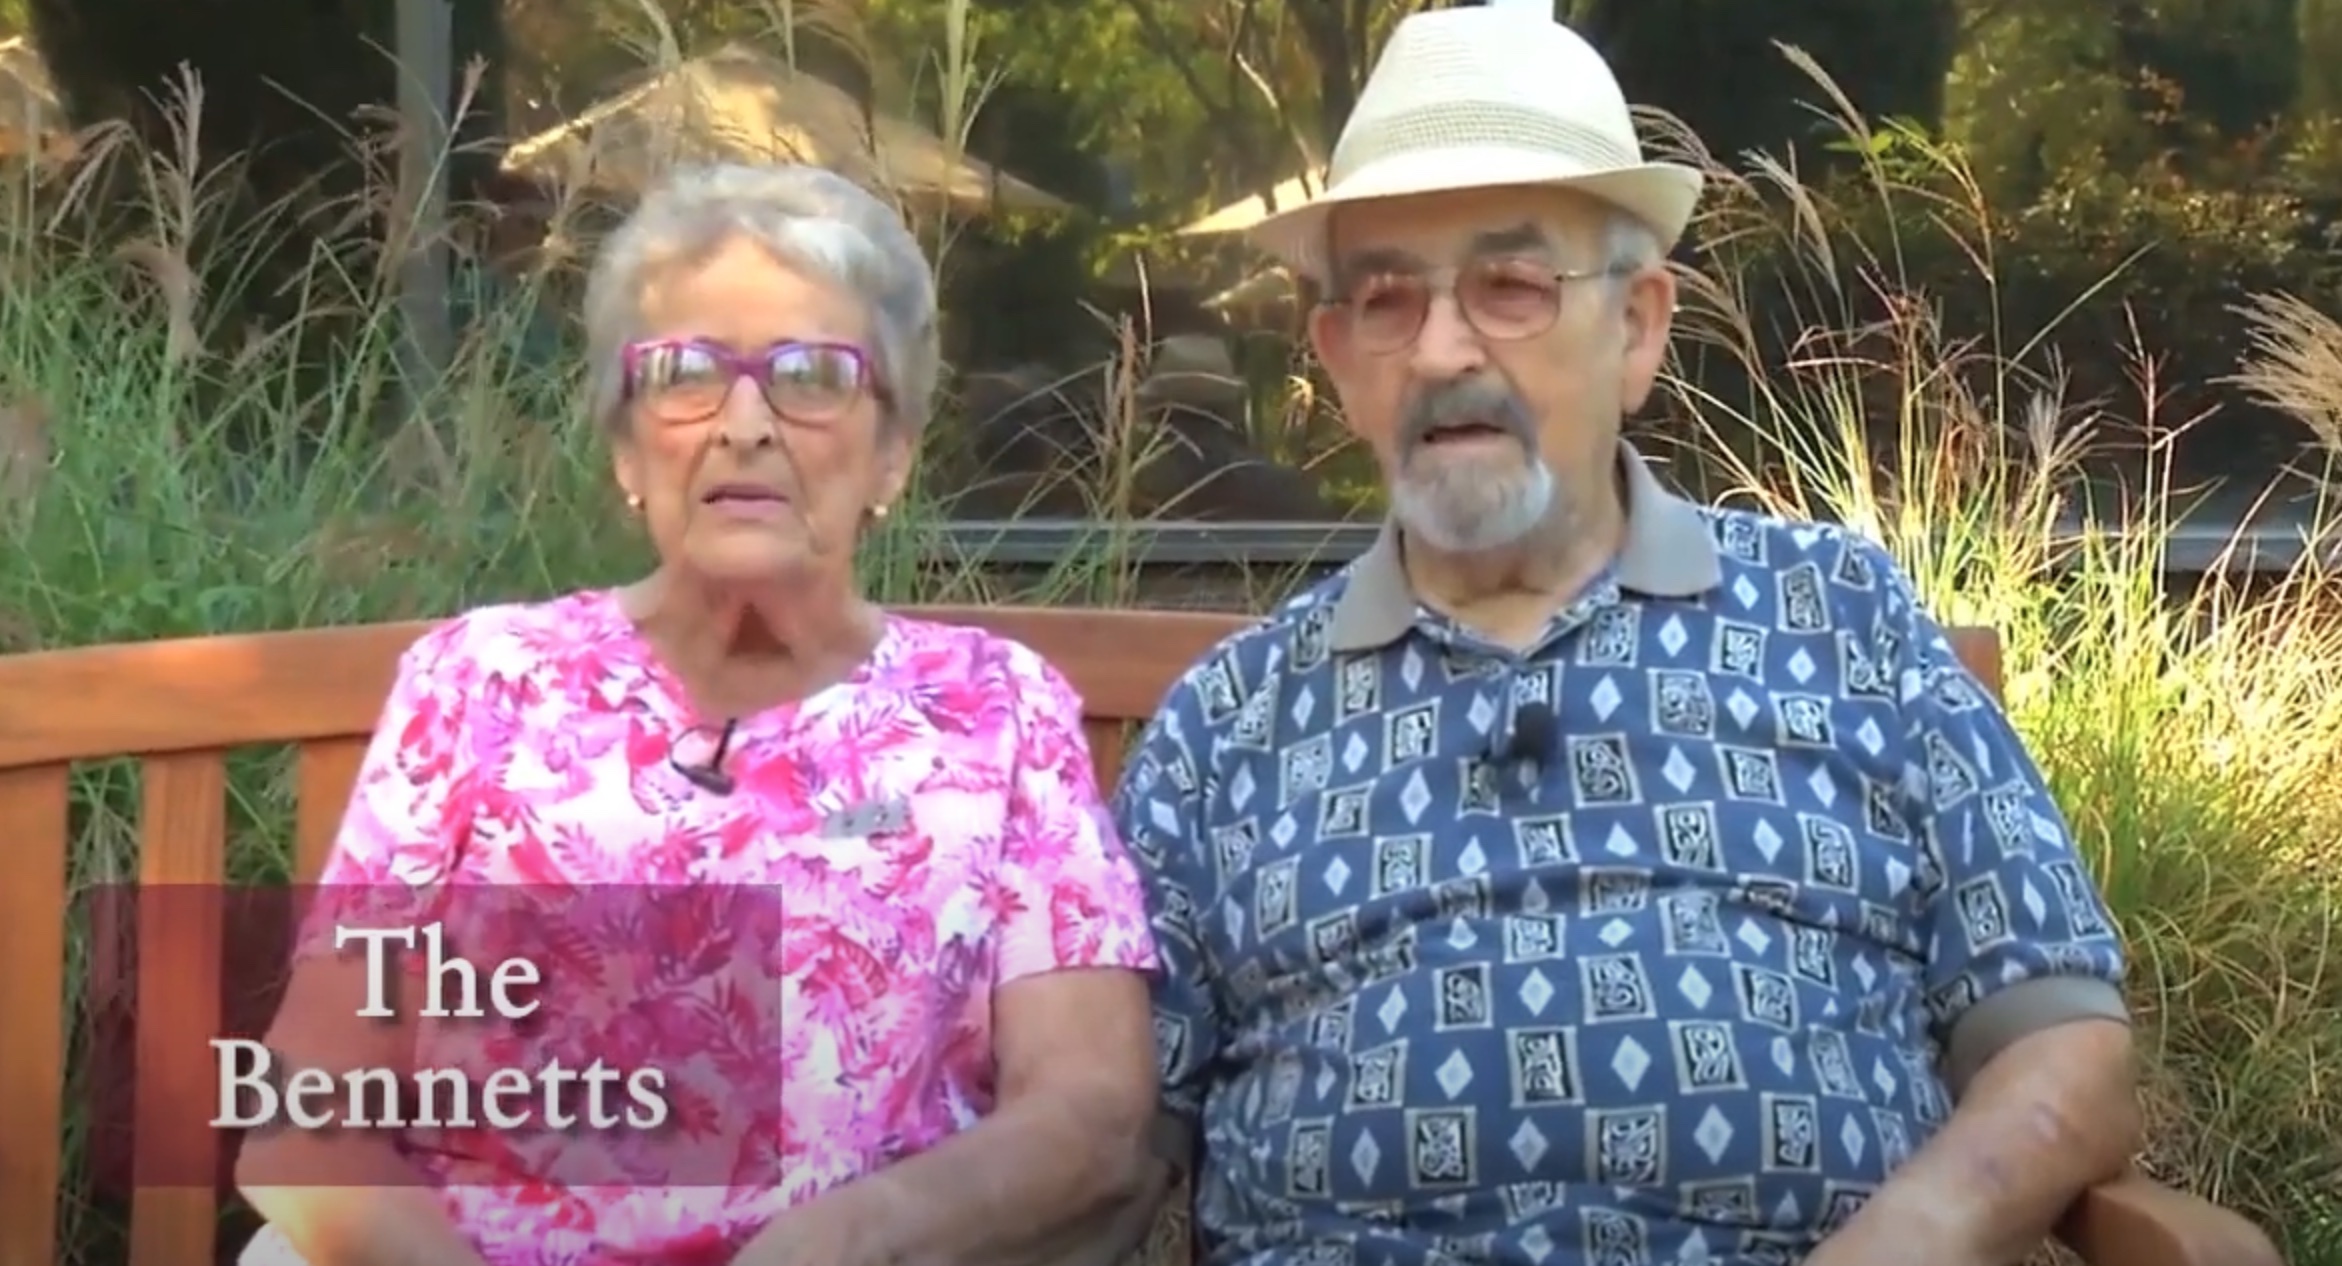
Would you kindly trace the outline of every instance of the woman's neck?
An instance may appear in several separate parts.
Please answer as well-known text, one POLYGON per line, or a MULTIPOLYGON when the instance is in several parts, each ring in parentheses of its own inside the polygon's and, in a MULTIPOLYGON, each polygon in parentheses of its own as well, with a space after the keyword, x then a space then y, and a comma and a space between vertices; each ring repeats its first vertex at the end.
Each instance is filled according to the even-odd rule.
POLYGON ((715 583, 664 569, 625 591, 623 604, 630 618, 691 695, 696 708, 711 715, 739 716, 809 695, 845 677, 872 651, 883 628, 883 615, 863 598, 851 577, 797 580, 751 586, 715 583))

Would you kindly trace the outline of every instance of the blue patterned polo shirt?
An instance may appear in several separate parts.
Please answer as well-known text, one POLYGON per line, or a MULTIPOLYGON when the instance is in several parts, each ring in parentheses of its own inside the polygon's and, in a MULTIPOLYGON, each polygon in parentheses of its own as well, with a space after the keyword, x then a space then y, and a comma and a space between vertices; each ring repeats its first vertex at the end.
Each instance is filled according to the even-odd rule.
POLYGON ((1698 507, 1669 495, 1629 448, 1626 540, 1614 563, 1524 653, 1487 641, 1414 602, 1391 535, 1348 570, 1217 648, 1176 684, 1128 764, 1115 813, 1150 883, 1167 974, 1157 988, 1157 1024, 1170 1110, 1199 1116, 1198 1231, 1212 1266, 1492 1263, 1557 1266, 1796 1263, 1942 1124, 1965 1077, 2015 1037, 2076 1017, 2124 1018, 2121 951, 2106 910, 2021 742, 1882 549, 1844 530, 1698 507))

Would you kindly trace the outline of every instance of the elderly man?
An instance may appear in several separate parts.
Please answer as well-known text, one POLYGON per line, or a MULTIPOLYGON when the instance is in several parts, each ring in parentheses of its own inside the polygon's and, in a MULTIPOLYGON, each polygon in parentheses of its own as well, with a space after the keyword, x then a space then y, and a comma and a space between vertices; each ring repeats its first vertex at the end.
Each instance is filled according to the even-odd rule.
POLYGON ((2121 1172, 2137 1130, 2119 940, 2033 763, 1888 555, 1844 529, 1699 508, 1666 492, 1620 432, 1659 374, 1676 290, 1663 261, 1697 201, 1697 173, 1642 160, 1617 83, 1595 51, 1547 15, 1508 5, 1421 13, 1398 27, 1339 142, 1324 196, 1258 227, 1256 240, 1324 287, 1310 332, 1356 433, 1382 460, 1392 505, 1389 528, 1355 565, 1214 650, 1176 685, 1130 761, 1115 811, 1151 882, 1165 974, 1156 999, 1168 1107, 1201 1126, 1197 1232, 1206 1262, 2005 1266, 2026 1256, 2080 1192, 2121 1172))

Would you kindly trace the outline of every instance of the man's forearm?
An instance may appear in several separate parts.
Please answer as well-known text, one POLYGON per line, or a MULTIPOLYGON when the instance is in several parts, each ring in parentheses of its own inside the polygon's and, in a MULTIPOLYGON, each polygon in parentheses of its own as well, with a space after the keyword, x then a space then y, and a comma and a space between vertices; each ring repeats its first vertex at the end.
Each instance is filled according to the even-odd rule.
POLYGON ((1816 1255, 1813 1261, 1891 1264, 1905 1261, 1995 1266, 2021 1261, 2036 1249, 2083 1191, 2120 1175, 2134 1153, 2140 1132, 2132 1037, 2127 1024, 2088 1018, 2048 1028, 2019 1039, 1988 1061, 1963 1093, 1951 1118, 1816 1255))
MULTIPOLYGON (((1116 1224, 1149 1184, 1145 1120, 1110 1121, 1081 1101, 1049 1095, 1009 1105, 935 1147, 833 1191, 816 1202, 845 1201, 855 1221, 868 1220, 873 1260, 862 1266, 952 1266, 1025 1260, 1063 1250, 1069 1231, 1094 1225, 1102 1231, 1116 1224)), ((786 1214, 774 1227, 785 1235, 786 1214)))

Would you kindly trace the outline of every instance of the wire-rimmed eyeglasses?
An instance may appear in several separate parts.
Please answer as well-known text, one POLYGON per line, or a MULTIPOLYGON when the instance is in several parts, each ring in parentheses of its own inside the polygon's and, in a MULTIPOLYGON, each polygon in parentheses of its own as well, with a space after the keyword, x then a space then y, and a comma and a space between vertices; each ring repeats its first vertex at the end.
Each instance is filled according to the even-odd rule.
POLYGON ((1627 277, 1640 270, 1637 265, 1615 264, 1593 270, 1557 270, 1547 261, 1539 258, 1495 257, 1474 260, 1452 271, 1452 277, 1443 281, 1437 271, 1375 271, 1354 279, 1342 293, 1325 298, 1323 305, 1345 311, 1353 337, 1361 349, 1372 353, 1390 352, 1411 344, 1423 328, 1433 297, 1444 290, 1454 295, 1463 318, 1482 338, 1501 343, 1532 338, 1549 330, 1558 316, 1563 288, 1571 282, 1627 277))

